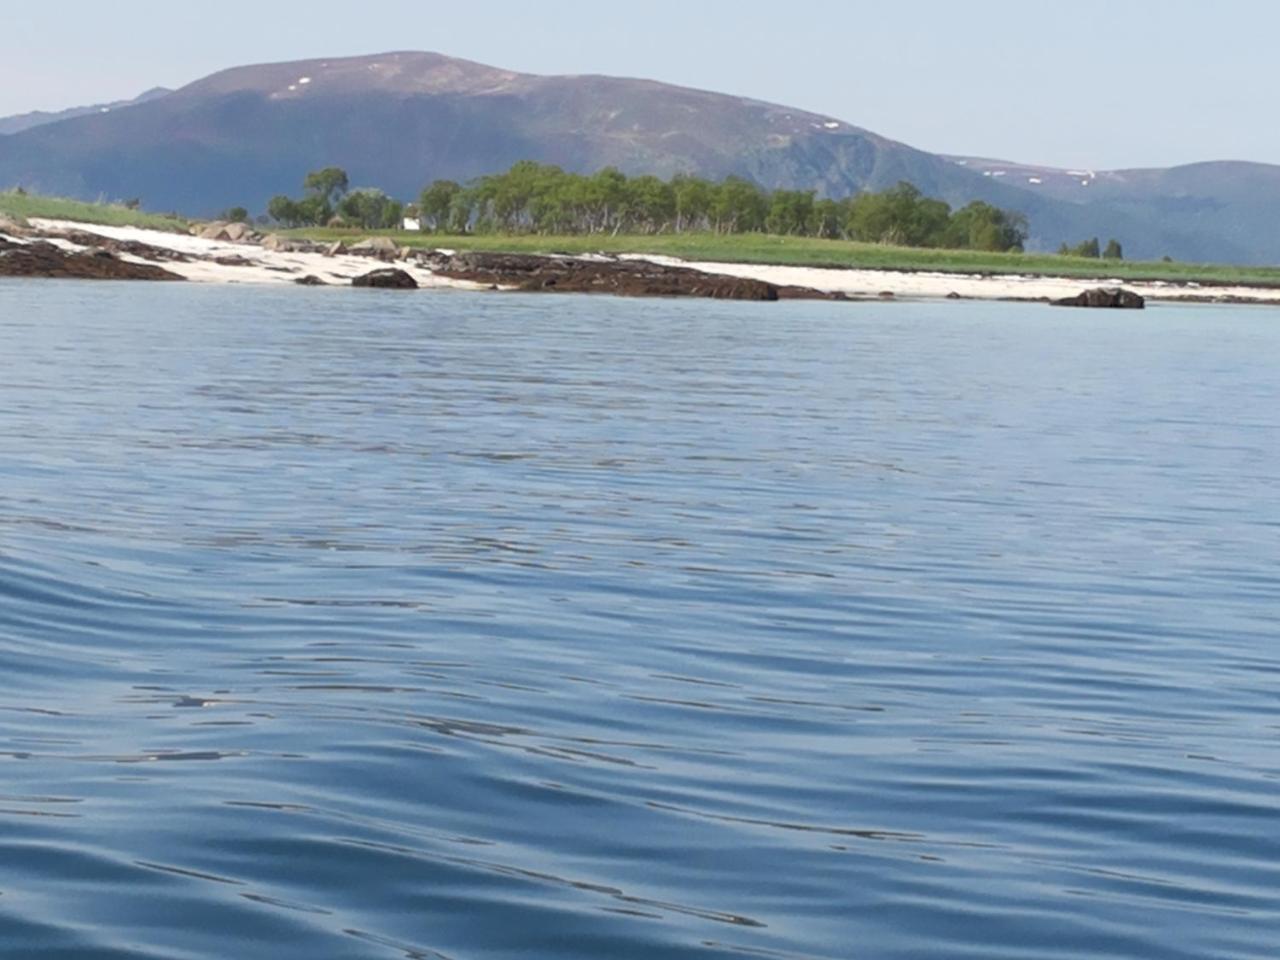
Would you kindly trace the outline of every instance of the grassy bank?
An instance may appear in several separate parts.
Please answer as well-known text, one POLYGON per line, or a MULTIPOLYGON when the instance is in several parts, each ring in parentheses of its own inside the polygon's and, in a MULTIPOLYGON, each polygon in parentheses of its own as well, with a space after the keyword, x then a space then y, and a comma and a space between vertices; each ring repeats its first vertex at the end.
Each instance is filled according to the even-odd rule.
MULTIPOLYGON (((976 251, 910 248, 832 240, 752 234, 722 235, 711 234, 584 236, 477 235, 456 236, 383 231, 400 244, 413 247, 534 253, 640 253, 673 256, 686 259, 759 264, 980 274, 1032 274, 1104 280, 1154 280, 1280 287, 1280 268, 1156 262, 1105 261, 1048 254, 1007 254, 976 251)), ((292 235, 320 240, 354 240, 374 233, 346 230, 312 228, 288 232, 292 235)))
POLYGON ((0 191, 0 214, 14 218, 41 218, 66 220, 84 223, 114 226, 128 226, 186 233, 188 226, 186 221, 168 215, 152 214, 130 209, 122 205, 103 203, 94 203, 6 191, 0 191))

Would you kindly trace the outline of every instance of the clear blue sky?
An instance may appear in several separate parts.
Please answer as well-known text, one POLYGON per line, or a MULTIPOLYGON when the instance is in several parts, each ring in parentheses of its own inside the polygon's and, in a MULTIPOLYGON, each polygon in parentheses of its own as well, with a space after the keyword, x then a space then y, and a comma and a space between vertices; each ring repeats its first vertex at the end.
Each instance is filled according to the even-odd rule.
POLYGON ((406 49, 432 50, 527 72, 640 76, 761 98, 836 116, 925 149, 1094 168, 1182 163, 1207 159, 1246 159, 1280 163, 1280 125, 1273 123, 1280 40, 1280 4, 1272 0, 963 0, 592 0, 366 0, 362 3, 282 0, 225 0, 200 4, 159 0, 59 0, 7 11, 2 28, 5 83, 0 85, 0 115, 129 97, 153 85, 177 86, 224 67, 247 63, 406 49))

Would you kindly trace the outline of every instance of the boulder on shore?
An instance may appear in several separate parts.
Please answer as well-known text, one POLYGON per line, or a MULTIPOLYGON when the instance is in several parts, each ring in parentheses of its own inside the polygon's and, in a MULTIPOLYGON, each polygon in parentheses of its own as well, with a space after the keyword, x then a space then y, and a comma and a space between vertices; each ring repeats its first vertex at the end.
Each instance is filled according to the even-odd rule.
POLYGON ((1111 309, 1145 309, 1145 299, 1135 292, 1121 288, 1092 288, 1075 296, 1052 301, 1053 306, 1111 309))
POLYGON ((293 248, 293 242, 277 234, 273 233, 266 236, 262 241, 262 249, 274 252, 290 252, 293 248))
POLYGON ((350 247, 348 252, 354 255, 370 256, 387 261, 394 261, 399 255, 399 248, 393 240, 387 237, 375 237, 362 241, 350 247))
POLYGON ((243 243, 250 242, 254 236, 252 228, 243 222, 214 221, 207 224, 196 235, 201 239, 224 242, 243 243))
POLYGON ((390 289, 417 289, 419 285, 413 277, 403 270, 395 268, 387 268, 373 271, 353 279, 352 286, 359 287, 390 289))

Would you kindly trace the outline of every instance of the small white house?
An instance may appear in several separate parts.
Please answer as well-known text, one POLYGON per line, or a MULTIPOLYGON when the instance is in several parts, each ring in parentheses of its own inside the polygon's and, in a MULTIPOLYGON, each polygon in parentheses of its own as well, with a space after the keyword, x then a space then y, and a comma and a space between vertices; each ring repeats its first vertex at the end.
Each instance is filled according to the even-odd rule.
POLYGON ((402 224, 402 230, 407 231, 420 232, 422 227, 420 218, 408 217, 404 217, 402 224))

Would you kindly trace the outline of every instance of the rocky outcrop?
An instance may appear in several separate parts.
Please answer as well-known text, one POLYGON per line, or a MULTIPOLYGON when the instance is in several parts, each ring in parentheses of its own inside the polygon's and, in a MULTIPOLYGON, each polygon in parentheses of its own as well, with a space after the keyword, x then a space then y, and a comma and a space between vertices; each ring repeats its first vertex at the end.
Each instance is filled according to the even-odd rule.
POLYGON ((470 252, 452 255, 440 253, 419 255, 419 260, 439 275, 455 279, 531 292, 586 292, 638 297, 690 297, 750 301, 775 301, 781 299, 848 299, 843 296, 800 287, 782 287, 759 280, 706 273, 689 268, 664 265, 643 260, 625 260, 602 257, 583 258, 470 252))
POLYGON ((256 237, 251 227, 241 222, 233 222, 215 221, 204 226, 197 235, 202 239, 217 241, 238 243, 249 242, 256 237))
POLYGON ((387 262, 392 262, 400 256, 400 249, 394 241, 386 237, 374 237, 355 244, 348 249, 351 254, 359 256, 372 256, 387 262))
POLYGON ((1145 309, 1145 299, 1135 292, 1121 288, 1094 288, 1083 292, 1073 297, 1053 301, 1053 306, 1111 309, 1145 309))
POLYGON ((309 274, 294 280, 295 284, 303 286, 327 286, 326 282, 314 275, 309 274))
POLYGON ((6 243, 0 247, 0 277, 34 277, 68 279, 129 280, 182 280, 183 278, 154 264, 140 264, 123 260, 110 251, 103 249, 70 252, 44 240, 25 244, 6 243))
POLYGON ((419 285, 413 277, 403 270, 396 268, 387 268, 373 271, 352 280, 352 286, 359 287, 389 289, 417 289, 419 285))
POLYGON ((263 239, 261 244, 264 250, 275 252, 294 252, 298 250, 299 245, 296 241, 283 237, 278 234, 270 234, 263 239))

